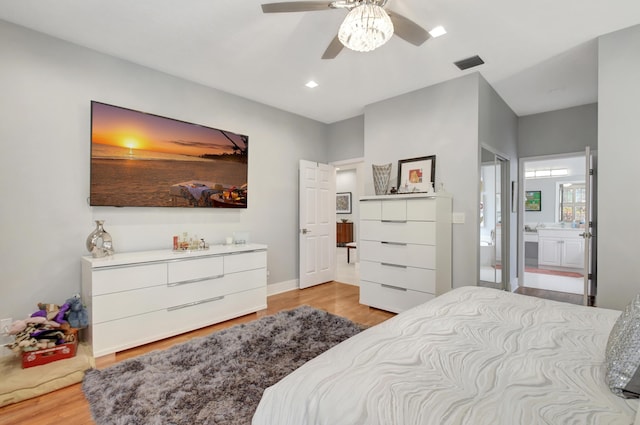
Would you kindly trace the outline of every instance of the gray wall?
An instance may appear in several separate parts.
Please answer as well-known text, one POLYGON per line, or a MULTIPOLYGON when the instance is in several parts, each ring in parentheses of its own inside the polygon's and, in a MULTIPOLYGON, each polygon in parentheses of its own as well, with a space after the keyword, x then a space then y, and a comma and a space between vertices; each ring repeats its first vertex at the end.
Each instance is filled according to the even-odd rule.
POLYGON ((369 105, 365 109, 365 143, 364 147, 365 165, 365 194, 372 195, 374 191, 370 165, 392 163, 391 185, 396 186, 397 160, 432 155, 436 155, 436 183, 444 183, 445 190, 453 194, 453 211, 465 213, 466 223, 453 225, 453 286, 458 287, 477 284, 478 238, 478 118, 479 74, 475 73, 463 77, 369 105))
MULTIPOLYGON (((478 149, 484 146, 503 157, 509 162, 509 178, 507 182, 508 192, 500 195, 509 200, 508 205, 510 206, 510 199, 511 181, 518 181, 518 148, 517 144, 518 132, 518 123, 516 115, 481 75, 479 81, 479 126, 478 130, 479 144, 478 149)), ((509 261, 508 282, 514 282, 517 276, 517 214, 509 207, 506 211, 502 211, 503 222, 502 233, 507 231, 505 225, 507 216, 509 219, 509 261)), ((478 185, 476 185, 476 193, 479 194, 478 185)), ((475 205, 479 205, 479 198, 475 205)), ((478 164, 478 177, 480 173, 478 164)))
POLYGON ((518 121, 518 151, 519 157, 523 158, 541 155, 549 155, 580 152, 584 152, 586 146, 590 146, 593 151, 598 147, 598 104, 589 104, 571 108, 520 117, 518 121))
POLYGON ((332 162, 352 159, 357 158, 362 158, 364 155, 364 116, 360 115, 349 119, 330 124, 328 128, 328 161, 332 162))
POLYGON ((83 48, 4 22, 0 22, 0 50, 3 56, 0 71, 0 114, 2 122, 0 126, 0 183, 4 196, 0 209, 2 283, 0 289, 0 317, 22 318, 34 311, 39 301, 59 303, 80 290, 80 256, 86 255, 85 239, 95 226, 93 219, 106 219, 105 228, 112 234, 117 252, 169 248, 172 235, 185 231, 195 233, 213 243, 220 242, 234 231, 250 231, 252 241, 269 244, 269 284, 296 280, 298 274, 297 197, 298 159, 327 162, 327 125, 310 120, 83 48), (242 211, 198 210, 185 209, 89 207, 86 202, 89 192, 90 124, 90 99, 250 135, 249 172, 249 209, 242 211))
POLYGON ((635 185, 640 179, 640 169, 637 162, 640 157, 640 119, 638 103, 640 96, 640 79, 637 72, 640 67, 640 25, 629 28, 599 38, 599 68, 598 87, 599 93, 598 136, 599 141, 598 156, 598 213, 599 225, 597 241, 598 253, 598 303, 601 307, 623 309, 640 291, 640 281, 637 266, 640 250, 638 243, 638 232, 633 222, 640 205, 640 197, 635 195, 635 185))

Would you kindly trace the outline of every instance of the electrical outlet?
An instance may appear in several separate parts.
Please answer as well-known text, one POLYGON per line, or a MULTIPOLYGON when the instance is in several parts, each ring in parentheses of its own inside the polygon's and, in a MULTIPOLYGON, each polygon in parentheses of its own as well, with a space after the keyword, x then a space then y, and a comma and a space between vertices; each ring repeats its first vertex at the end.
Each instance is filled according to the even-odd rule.
POLYGON ((0 334, 7 334, 10 327, 13 322, 12 318, 6 318, 0 320, 0 334))

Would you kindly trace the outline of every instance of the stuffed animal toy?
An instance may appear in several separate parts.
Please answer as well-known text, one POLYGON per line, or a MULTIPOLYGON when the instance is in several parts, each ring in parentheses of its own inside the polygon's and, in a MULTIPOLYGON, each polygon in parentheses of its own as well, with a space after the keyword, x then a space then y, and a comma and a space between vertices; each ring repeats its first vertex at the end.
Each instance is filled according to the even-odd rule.
POLYGON ((49 304, 40 302, 42 303, 38 303, 38 311, 34 312, 30 317, 43 317, 49 320, 54 320, 58 314, 60 309, 59 305, 53 304, 49 304))
POLYGON ((27 323, 26 320, 15 320, 10 326, 7 333, 10 335, 15 335, 23 331, 27 327, 27 323))
POLYGON ((66 300, 65 304, 69 305, 69 307, 66 319, 69 323, 71 327, 76 328, 83 328, 88 326, 89 322, 88 318, 88 314, 78 294, 77 294, 72 297, 66 300))
POLYGON ((35 312, 31 315, 32 318, 43 317, 47 320, 52 322, 56 322, 59 324, 65 323, 65 316, 70 307, 70 306, 67 302, 61 306, 55 305, 57 304, 38 303, 39 310, 35 312))

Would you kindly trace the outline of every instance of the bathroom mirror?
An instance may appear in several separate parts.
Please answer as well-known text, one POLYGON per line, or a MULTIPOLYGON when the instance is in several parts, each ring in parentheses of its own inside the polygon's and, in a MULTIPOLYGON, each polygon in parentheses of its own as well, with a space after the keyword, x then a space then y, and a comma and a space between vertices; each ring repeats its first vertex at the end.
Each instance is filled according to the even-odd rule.
POLYGON ((480 168, 480 182, 479 229, 480 237, 479 285, 491 287, 502 290, 507 281, 507 269, 508 249, 502 249, 507 246, 506 242, 507 235, 503 228, 503 211, 506 218, 510 211, 508 203, 509 199, 508 160, 484 147, 481 149, 480 168))

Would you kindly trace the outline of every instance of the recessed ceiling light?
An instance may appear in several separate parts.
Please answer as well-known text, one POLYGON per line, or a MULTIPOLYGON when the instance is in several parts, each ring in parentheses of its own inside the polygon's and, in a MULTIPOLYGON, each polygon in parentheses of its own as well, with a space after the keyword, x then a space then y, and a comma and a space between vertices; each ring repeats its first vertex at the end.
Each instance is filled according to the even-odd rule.
POLYGON ((314 88, 318 86, 318 82, 317 84, 316 82, 312 80, 305 84, 305 86, 309 88, 314 88))
POLYGON ((428 33, 432 36, 431 37, 435 38, 443 35, 446 34, 446 30, 442 26, 438 26, 434 28, 428 33))

